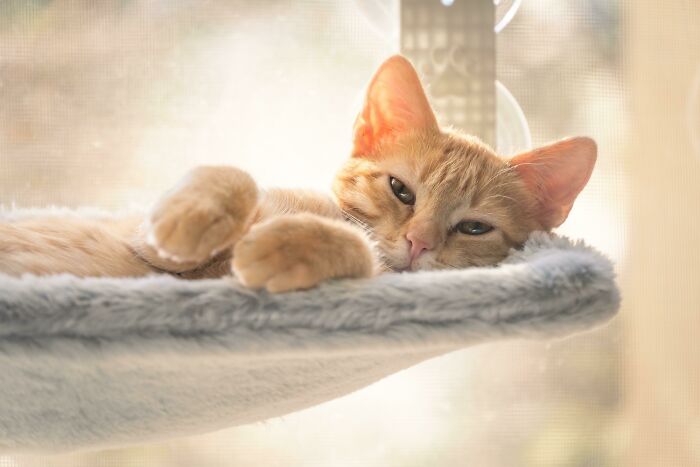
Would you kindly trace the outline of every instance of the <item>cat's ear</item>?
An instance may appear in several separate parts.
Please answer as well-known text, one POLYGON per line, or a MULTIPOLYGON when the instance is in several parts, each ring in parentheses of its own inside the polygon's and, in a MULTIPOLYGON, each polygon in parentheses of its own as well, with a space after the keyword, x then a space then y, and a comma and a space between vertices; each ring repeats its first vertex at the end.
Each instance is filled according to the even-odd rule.
POLYGON ((534 194, 539 204, 537 216, 540 223, 546 229, 557 227, 565 221, 577 196, 587 183, 593 170, 597 156, 597 147, 595 141, 586 137, 575 137, 553 143, 516 156, 509 162, 517 171, 529 190, 534 194))
POLYGON ((409 61, 402 56, 396 55, 385 61, 375 74, 368 88, 362 111, 357 117, 354 127, 353 156, 372 156, 380 143, 390 142, 403 133, 418 130, 438 128, 436 119, 415 70, 409 61))

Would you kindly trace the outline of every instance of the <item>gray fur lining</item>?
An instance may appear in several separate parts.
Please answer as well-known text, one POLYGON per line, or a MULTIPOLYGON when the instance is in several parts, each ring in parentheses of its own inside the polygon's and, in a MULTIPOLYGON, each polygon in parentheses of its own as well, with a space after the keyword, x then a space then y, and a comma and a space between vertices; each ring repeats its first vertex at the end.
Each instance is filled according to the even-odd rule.
POLYGON ((70 276, 12 278, 0 275, 0 450, 12 451, 81 449, 124 445, 199 433, 287 414, 346 394, 420 361, 477 343, 515 337, 536 338, 563 337, 604 323, 616 313, 620 300, 610 260, 582 243, 539 232, 498 267, 405 274, 387 274, 371 280, 334 281, 309 291, 277 295, 247 290, 232 279, 185 281, 167 275, 136 279, 81 279, 70 276))

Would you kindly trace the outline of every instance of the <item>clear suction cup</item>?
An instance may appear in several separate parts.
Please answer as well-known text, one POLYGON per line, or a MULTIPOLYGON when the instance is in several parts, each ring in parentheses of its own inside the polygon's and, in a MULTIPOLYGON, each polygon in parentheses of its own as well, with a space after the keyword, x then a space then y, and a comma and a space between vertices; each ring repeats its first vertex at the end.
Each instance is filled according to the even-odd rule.
POLYGON ((525 116, 517 101, 504 85, 498 81, 495 81, 496 93, 496 149, 499 154, 507 156, 513 155, 532 148, 532 141, 529 126, 525 116))
POLYGON ((372 30, 385 40, 393 42, 398 49, 399 41, 399 16, 400 0, 355 0, 356 6, 370 26, 372 30))
POLYGON ((521 6, 522 0, 493 0, 496 8, 496 21, 494 31, 497 33, 501 32, 511 21, 521 6))
POLYGON ((432 98, 446 97, 452 99, 452 104, 437 108, 450 124, 474 132, 495 146, 500 154, 511 155, 531 148, 532 143, 528 124, 522 110, 513 96, 500 82, 495 81, 495 110, 489 86, 494 77, 493 54, 484 55, 484 50, 493 50, 493 37, 489 39, 492 15, 495 11, 494 33, 502 31, 511 21, 521 6, 522 0, 493 0, 494 8, 480 8, 470 9, 467 0, 406 0, 402 5, 399 0, 355 0, 355 4, 374 31, 399 49, 399 19, 404 14, 401 51, 412 59, 422 75, 430 83, 432 98), (445 15, 466 14, 469 18, 469 28, 454 21, 444 21, 445 15), (453 33, 453 43, 447 43, 446 24, 455 29, 453 33), (481 15, 481 21, 475 21, 469 14, 481 15), (480 41, 469 37, 466 33, 475 34, 480 41), (437 56, 442 53, 446 56, 441 59, 437 56), (494 125, 497 134, 493 138, 494 125), (476 31, 475 26, 484 28, 476 31), (428 58, 424 56, 428 49, 428 58), (469 117, 460 119, 460 115, 469 117))
MULTIPOLYGON (((355 0, 356 5, 375 32, 389 41, 397 41, 399 35, 398 18, 398 14, 400 6, 400 0, 355 0)), ((511 21, 521 6, 522 0, 493 0, 495 6, 496 18, 494 30, 497 33, 501 32, 511 21)), ((443 7, 449 8, 457 2, 466 0, 431 0, 441 3, 443 7)))

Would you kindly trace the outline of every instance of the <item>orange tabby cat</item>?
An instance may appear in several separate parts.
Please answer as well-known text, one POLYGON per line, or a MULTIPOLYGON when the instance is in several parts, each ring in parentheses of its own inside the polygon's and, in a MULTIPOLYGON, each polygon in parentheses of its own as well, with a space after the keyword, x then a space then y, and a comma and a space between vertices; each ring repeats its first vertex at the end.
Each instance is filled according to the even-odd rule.
POLYGON ((575 199, 590 177, 596 158, 596 144, 589 138, 571 138, 504 160, 475 138, 440 129, 412 65, 397 55, 384 62, 370 83, 363 110, 355 122, 353 152, 334 182, 335 200, 310 192, 287 190, 260 192, 250 175, 232 167, 202 167, 194 170, 180 184, 164 196, 145 220, 137 217, 115 220, 87 220, 75 218, 50 218, 23 220, 0 224, 0 272, 16 275, 24 273, 47 274, 67 272, 82 276, 140 276, 159 271, 189 278, 218 277, 233 272, 246 286, 277 292, 307 288, 333 277, 368 277, 383 269, 402 270, 434 269, 489 265, 502 261, 511 247, 519 247, 533 230, 548 230, 564 222, 575 199))

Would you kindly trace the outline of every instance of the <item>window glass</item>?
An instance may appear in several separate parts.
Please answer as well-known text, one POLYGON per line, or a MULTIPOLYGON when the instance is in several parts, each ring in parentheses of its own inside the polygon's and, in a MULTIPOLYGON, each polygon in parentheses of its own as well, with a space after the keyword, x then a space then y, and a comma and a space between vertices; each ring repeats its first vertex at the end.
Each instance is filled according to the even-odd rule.
MULTIPOLYGON (((117 450, 52 456, 0 456, 0 467, 91 466, 341 466, 542 467, 700 465, 700 341, 696 335, 700 326, 700 251, 697 238, 700 191, 700 47, 700 5, 693 2, 525 0, 497 37, 497 77, 521 105, 536 145, 571 135, 590 135, 599 143, 599 158, 595 173, 560 232, 592 243, 615 261, 623 296, 622 313, 608 326, 565 340, 548 342, 514 341, 477 346, 429 361, 341 399, 275 420, 166 443, 117 450)), ((262 184, 327 189, 336 169, 349 152, 351 128, 365 85, 378 63, 398 49, 398 1, 150 1, 58 2, 10 0, 0 3, 0 203, 19 206, 88 205, 111 209, 147 206, 188 169, 199 164, 234 164, 251 171, 262 184)))

